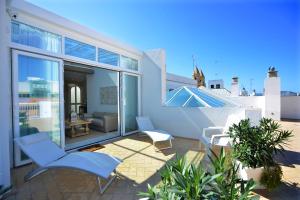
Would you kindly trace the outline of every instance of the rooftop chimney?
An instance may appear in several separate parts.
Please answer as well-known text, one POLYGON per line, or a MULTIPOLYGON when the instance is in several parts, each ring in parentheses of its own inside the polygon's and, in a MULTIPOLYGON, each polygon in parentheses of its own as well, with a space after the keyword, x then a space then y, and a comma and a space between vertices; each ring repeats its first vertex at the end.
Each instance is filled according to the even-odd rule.
POLYGON ((232 78, 231 89, 231 96, 239 96, 239 88, 238 77, 234 77, 232 78))

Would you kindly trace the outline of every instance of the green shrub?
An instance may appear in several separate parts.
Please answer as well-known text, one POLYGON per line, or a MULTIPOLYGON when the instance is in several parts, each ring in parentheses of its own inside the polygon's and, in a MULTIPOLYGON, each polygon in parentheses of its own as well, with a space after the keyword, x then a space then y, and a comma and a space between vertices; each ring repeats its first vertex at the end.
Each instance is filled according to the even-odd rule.
POLYGON ((281 152, 284 150, 283 146, 286 145, 287 140, 292 137, 292 131, 281 130, 279 124, 271 119, 263 118, 260 122, 259 126, 251 126, 249 119, 241 120, 239 124, 235 124, 229 128, 229 134, 233 141, 233 156, 241 162, 245 166, 253 168, 262 167, 274 166, 275 162, 273 158, 274 154, 281 152))
POLYGON ((260 182, 263 185, 269 190, 273 190, 274 189, 278 186, 280 185, 282 176, 283 174, 280 166, 278 165, 274 165, 276 166, 268 167, 264 168, 264 170, 261 177, 260 182))
POLYGON ((255 186, 255 184, 252 180, 245 184, 244 189, 242 189, 240 182, 237 176, 238 167, 234 164, 228 164, 224 150, 222 149, 219 156, 213 154, 211 161, 212 166, 211 171, 207 171, 202 167, 201 163, 197 164, 187 164, 185 157, 178 158, 177 155, 175 160, 167 162, 166 166, 161 171, 161 176, 162 182, 158 187, 148 185, 148 191, 144 193, 142 192, 138 194, 141 196, 146 197, 150 200, 198 200, 205 199, 238 200, 243 200, 256 198, 251 193, 255 186))

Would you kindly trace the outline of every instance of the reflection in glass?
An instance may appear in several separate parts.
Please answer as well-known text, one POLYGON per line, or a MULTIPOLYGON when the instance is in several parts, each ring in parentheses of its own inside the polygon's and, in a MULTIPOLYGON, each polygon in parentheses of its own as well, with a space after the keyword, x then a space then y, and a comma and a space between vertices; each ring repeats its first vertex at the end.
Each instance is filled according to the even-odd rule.
MULTIPOLYGON (((58 144, 60 144, 60 120, 59 98, 60 94, 59 87, 59 62, 37 58, 22 55, 18 55, 18 91, 19 121, 20 137, 40 132, 47 132, 54 141, 58 144)), ((28 158, 22 153, 21 159, 23 160, 28 158)))
POLYGON ((121 56, 121 67, 132 70, 136 70, 137 72, 138 68, 138 61, 134 59, 124 56, 121 56))
POLYGON ((29 46, 46 50, 52 52, 57 53, 61 53, 62 36, 49 32, 43 30, 38 28, 21 23, 20 22, 12 21, 11 24, 12 36, 11 40, 13 42, 29 46))
POLYGON ((99 48, 98 51, 98 60, 100 63, 111 64, 109 65, 119 66, 119 56, 120 58, 119 54, 114 53, 110 51, 108 51, 104 49, 99 48))
POLYGON ((123 85, 123 103, 125 126, 125 131, 126 133, 137 130, 136 118, 138 115, 138 78, 139 77, 130 75, 124 74, 123 85))
POLYGON ((96 47, 95 47, 91 45, 74 40, 66 37, 65 40, 65 54, 81 58, 90 60, 95 61, 96 57, 96 47))

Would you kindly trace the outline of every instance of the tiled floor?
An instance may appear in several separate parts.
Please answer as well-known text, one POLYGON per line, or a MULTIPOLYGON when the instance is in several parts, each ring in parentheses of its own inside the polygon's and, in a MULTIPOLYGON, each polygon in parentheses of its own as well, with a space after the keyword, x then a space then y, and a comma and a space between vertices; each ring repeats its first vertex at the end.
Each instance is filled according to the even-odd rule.
MULTIPOLYGON (((119 176, 102 196, 99 194, 95 176, 73 170, 51 170, 35 178, 28 182, 24 183, 23 178, 26 173, 32 169, 31 165, 19 168, 13 170, 13 188, 11 193, 6 199, 14 200, 17 199, 39 199, 37 200, 50 199, 56 200, 65 199, 80 199, 84 200, 103 199, 120 199, 125 200, 130 199, 138 199, 137 193, 140 191, 145 191, 148 183, 154 185, 160 181, 158 170, 163 167, 166 161, 173 158, 176 153, 187 156, 189 161, 198 162, 203 158, 203 153, 199 151, 199 146, 198 141, 181 138, 176 138, 173 143, 175 148, 156 153, 148 137, 142 137, 134 135, 129 137, 114 141, 105 145, 105 148, 98 150, 118 157, 124 161, 118 168, 119 176)), ((288 150, 286 159, 280 158, 283 164, 284 178, 284 184, 273 192, 257 191, 263 198, 274 199, 300 199, 300 188, 299 184, 300 180, 300 123, 292 122, 282 122, 284 128, 294 129, 295 136, 288 150)))

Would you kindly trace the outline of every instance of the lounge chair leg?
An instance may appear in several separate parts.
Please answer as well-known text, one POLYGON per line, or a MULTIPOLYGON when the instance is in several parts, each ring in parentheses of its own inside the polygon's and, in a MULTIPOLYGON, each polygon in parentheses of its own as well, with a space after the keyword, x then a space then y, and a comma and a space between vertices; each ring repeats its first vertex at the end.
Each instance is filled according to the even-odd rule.
POLYGON ((108 187, 116 177, 117 175, 117 173, 115 169, 114 171, 115 175, 112 176, 104 186, 102 186, 101 182, 101 178, 99 177, 97 177, 99 188, 100 193, 103 194, 108 187))

